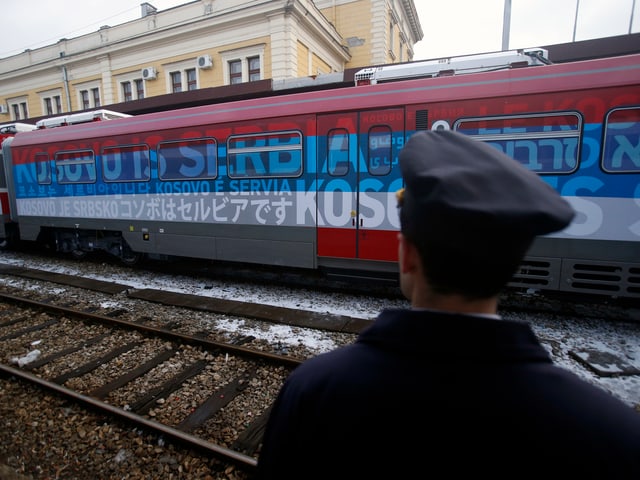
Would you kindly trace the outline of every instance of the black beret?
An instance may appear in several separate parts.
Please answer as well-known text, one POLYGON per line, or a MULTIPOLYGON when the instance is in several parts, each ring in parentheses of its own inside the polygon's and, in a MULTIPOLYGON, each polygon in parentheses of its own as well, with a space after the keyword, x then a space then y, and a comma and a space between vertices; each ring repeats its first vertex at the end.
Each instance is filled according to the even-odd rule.
POLYGON ((514 242, 527 246, 536 236, 564 229, 571 221, 575 214, 570 205, 549 185, 537 175, 494 147, 465 135, 451 131, 424 131, 413 135, 399 154, 399 162, 405 186, 400 199, 402 231, 411 236, 428 235, 445 243, 471 246, 476 242, 497 246, 514 242))

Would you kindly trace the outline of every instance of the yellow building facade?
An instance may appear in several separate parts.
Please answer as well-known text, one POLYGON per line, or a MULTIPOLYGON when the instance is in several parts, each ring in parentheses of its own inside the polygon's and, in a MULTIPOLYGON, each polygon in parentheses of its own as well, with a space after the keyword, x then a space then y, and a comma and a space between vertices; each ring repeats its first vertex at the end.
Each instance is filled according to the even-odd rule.
POLYGON ((249 1, 225 0, 196 0, 161 12, 148 3, 141 3, 141 18, 118 25, 101 27, 98 31, 0 59, 0 124, 97 108, 134 100, 187 91, 266 79, 281 80, 341 72, 345 69, 410 61, 413 57, 413 47, 423 36, 413 0, 279 0, 249 1))

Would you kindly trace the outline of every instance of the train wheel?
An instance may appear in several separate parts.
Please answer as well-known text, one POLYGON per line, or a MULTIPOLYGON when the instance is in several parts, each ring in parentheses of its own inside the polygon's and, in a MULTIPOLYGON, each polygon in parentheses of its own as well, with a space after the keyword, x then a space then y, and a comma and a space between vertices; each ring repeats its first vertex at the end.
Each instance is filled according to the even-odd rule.
POLYGON ((84 251, 79 249, 71 251, 71 256, 76 260, 81 260, 85 258, 86 258, 87 254, 88 253, 84 251))
POLYGON ((123 252, 120 258, 122 263, 127 266, 132 266, 136 265, 140 262, 142 258, 142 254, 130 251, 126 252, 123 252))

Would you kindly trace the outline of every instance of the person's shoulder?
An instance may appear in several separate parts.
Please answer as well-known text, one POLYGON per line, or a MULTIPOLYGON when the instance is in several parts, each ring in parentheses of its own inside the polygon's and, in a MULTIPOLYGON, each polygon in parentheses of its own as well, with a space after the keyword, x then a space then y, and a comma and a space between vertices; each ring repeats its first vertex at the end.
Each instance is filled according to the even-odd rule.
POLYGON ((565 380, 562 388, 556 381, 551 381, 547 387, 554 390, 556 394, 563 396, 565 402, 571 402, 574 413, 578 416, 582 416, 585 422, 595 424, 600 423, 604 426, 609 425, 618 430, 626 430, 633 434, 638 440, 638 448, 640 453, 640 409, 640 404, 633 407, 600 386, 591 383, 574 373, 555 365, 557 375, 562 376, 565 380))
POLYGON ((318 372, 325 370, 331 371, 337 367, 344 366, 344 362, 350 357, 353 356, 356 348, 356 344, 349 344, 347 345, 338 347, 332 350, 324 352, 304 360, 295 370, 295 372, 304 372, 312 370, 318 372))
POLYGON ((330 383, 335 384, 339 383, 341 378, 345 378, 347 383, 356 370, 357 372, 360 362, 356 359, 358 356, 357 350, 361 348, 358 344, 349 344, 307 359, 297 367, 288 377, 287 383, 302 383, 308 386, 315 384, 321 385, 330 383))

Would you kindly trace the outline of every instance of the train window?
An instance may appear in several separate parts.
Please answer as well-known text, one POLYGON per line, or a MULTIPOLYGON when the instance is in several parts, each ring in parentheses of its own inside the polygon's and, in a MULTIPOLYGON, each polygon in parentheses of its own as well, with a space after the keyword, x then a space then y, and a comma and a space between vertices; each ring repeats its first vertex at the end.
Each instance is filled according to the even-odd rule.
POLYGON ((333 129, 327 134, 327 139, 328 174, 335 176, 343 176, 347 174, 349 170, 349 137, 347 129, 333 129))
POLYGON ((212 138, 202 138, 198 139, 188 139, 158 143, 158 160, 159 178, 164 181, 215 179, 217 175, 217 141, 212 138))
POLYGON ((640 107, 631 107, 629 108, 620 108, 610 111, 607 115, 604 127, 604 138, 602 156, 602 167, 604 171, 611 173, 636 173, 640 172, 640 107))
POLYGON ((37 183, 43 185, 47 185, 52 183, 51 166, 48 154, 43 152, 44 153, 36 153, 34 157, 36 168, 36 173, 37 183))
POLYGON ((96 180, 96 169, 94 152, 91 150, 82 150, 78 151, 63 151, 55 153, 55 158, 57 182, 61 184, 86 183, 94 183, 96 180))
POLYGON ((385 175, 390 172, 393 159, 392 152, 392 129, 388 126, 374 126, 369 130, 368 139, 368 155, 367 162, 368 170, 371 175, 385 175))
POLYGON ((102 149, 102 174, 105 182, 124 182, 147 181, 150 179, 150 158, 149 147, 146 145, 132 145, 128 146, 106 147, 102 149))
POLYGON ((495 147, 512 157, 528 169, 540 174, 569 174, 578 168, 579 149, 582 126, 582 116, 576 112, 556 112, 543 114, 527 114, 492 117, 468 118, 457 120, 454 124, 453 129, 465 134, 470 135, 495 147))
POLYGON ((230 136, 227 141, 228 171, 229 177, 234 178, 261 177, 296 177, 302 173, 302 134, 297 131, 286 131, 282 132, 275 132, 230 136))

